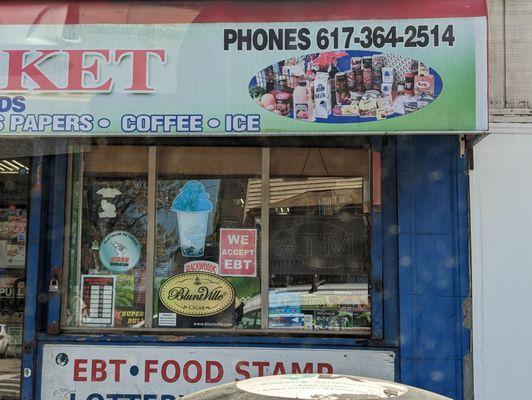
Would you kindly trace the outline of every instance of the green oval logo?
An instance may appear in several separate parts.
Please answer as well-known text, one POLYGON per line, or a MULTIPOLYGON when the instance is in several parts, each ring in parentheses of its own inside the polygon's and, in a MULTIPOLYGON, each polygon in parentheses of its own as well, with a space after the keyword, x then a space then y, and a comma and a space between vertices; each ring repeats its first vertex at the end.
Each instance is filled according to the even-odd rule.
POLYGON ((190 272, 175 275, 167 279, 161 286, 159 290, 159 298, 163 305, 170 310, 180 315, 194 317, 205 317, 218 314, 226 310, 233 304, 235 297, 235 293, 234 289, 228 281, 221 277, 210 273, 202 272, 190 272))
POLYGON ((136 267, 140 260, 142 247, 140 241, 132 234, 126 231, 114 231, 105 236, 99 246, 99 257, 102 264, 106 269, 116 273, 124 273, 136 267))

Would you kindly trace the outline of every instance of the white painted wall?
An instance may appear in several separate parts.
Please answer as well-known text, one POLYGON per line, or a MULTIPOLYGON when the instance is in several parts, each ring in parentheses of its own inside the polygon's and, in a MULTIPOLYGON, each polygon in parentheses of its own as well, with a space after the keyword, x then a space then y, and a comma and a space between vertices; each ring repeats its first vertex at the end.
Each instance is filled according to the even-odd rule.
POLYGON ((474 147, 474 169, 471 173, 470 187, 471 197, 473 319, 473 359, 475 400, 531 399, 530 386, 532 382, 532 129, 529 135, 490 135, 474 147))
POLYGON ((532 69, 528 67, 532 61, 532 26, 530 22, 532 18, 532 0, 488 0, 489 26, 489 52, 490 104, 493 109, 532 109, 532 94, 530 90, 532 83, 532 69))

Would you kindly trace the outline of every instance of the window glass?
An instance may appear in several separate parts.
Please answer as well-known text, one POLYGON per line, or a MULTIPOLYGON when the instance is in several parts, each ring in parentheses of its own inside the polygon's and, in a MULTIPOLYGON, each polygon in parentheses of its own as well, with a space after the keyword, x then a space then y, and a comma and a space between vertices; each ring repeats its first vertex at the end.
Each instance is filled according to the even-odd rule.
POLYGON ((26 262, 27 246, 27 225, 29 205, 30 179, 30 158, 1 158, 0 163, 0 398, 19 398, 20 393, 19 389, 23 332, 23 316, 25 304, 26 262))
POLYGON ((219 148, 160 148, 158 155, 158 177, 157 181, 154 286, 154 325, 161 327, 194 328, 260 328, 260 257, 259 252, 261 216, 260 192, 260 171, 261 161, 259 149, 219 148), (244 310, 250 308, 253 303, 254 312, 248 312, 244 319, 244 310))
POLYGON ((263 154, 271 154, 263 164, 261 148, 144 146, 94 146, 71 156, 69 163, 69 208, 67 236, 69 241, 68 296, 64 297, 62 325, 66 327, 88 327, 194 329, 259 329, 326 332, 346 331, 367 334, 371 329, 370 278, 369 151, 340 148, 273 148, 263 154), (262 257, 268 260, 268 269, 261 266, 261 245, 269 244, 262 257), (261 319, 262 307, 269 310, 267 320, 261 319), (262 207, 266 207, 267 224, 263 223, 262 207), (268 238, 263 239, 263 225, 268 229, 268 238), (261 288, 261 283, 269 282, 269 289, 261 288), (268 190, 263 190, 263 181, 268 181, 268 190))
POLYGON ((369 217, 364 211, 364 191, 368 178, 368 154, 364 151, 336 149, 272 149, 270 190, 269 279, 269 329, 300 329, 322 331, 338 331, 364 329, 371 325, 371 315, 368 286, 370 267, 369 240, 369 217))
POLYGON ((78 251, 72 261, 77 263, 77 275, 70 277, 75 299, 69 310, 68 321, 72 326, 107 327, 140 327, 144 325, 147 227, 147 198, 148 190, 147 169, 147 149, 130 147, 116 148, 110 146, 95 148, 83 155, 83 174, 75 188, 82 190, 77 196, 78 204, 77 220, 73 225, 79 232, 79 243, 75 244, 78 251))

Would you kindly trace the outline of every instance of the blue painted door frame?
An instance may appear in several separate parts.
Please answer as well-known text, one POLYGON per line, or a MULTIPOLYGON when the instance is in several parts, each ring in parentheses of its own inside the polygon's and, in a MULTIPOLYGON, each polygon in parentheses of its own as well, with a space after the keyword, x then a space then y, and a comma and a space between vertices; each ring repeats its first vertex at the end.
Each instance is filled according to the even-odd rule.
MULTIPOLYGON (((26 285, 22 355, 22 370, 21 400, 35 399, 35 380, 40 372, 36 356, 38 348, 38 338, 41 333, 57 327, 56 333, 58 333, 60 310, 60 293, 49 291, 49 283, 52 278, 60 278, 60 269, 63 258, 63 244, 66 172, 66 148, 64 143, 58 143, 55 148, 55 156, 40 156, 32 158, 31 179, 30 208, 28 222, 28 237, 26 285)), ((41 143, 36 139, 33 146, 35 153, 42 153, 41 143)))
POLYGON ((458 400, 463 399, 463 368, 464 358, 469 352, 469 330, 464 326, 462 306, 469 296, 468 241, 468 180, 466 159, 460 157, 458 136, 406 136, 397 138, 398 234, 399 242, 398 254, 400 326, 400 366, 402 382, 427 389, 458 400))
MULTIPOLYGON (((372 260, 378 266, 372 275, 372 292, 380 311, 377 328, 372 339, 244 337, 240 336, 208 337, 190 336, 183 341, 190 344, 208 343, 223 345, 254 344, 268 346, 352 347, 357 346, 397 349, 396 380, 424 388, 461 400, 463 383, 462 362, 469 349, 469 332, 462 326, 462 303, 467 298, 469 289, 468 266, 468 216, 466 163, 459 156, 457 136, 405 136, 400 137, 372 137, 372 152, 381 152, 382 166, 382 208, 373 210, 372 260)), ((47 283, 57 271, 53 269, 62 263, 66 170, 66 155, 59 155, 44 163, 42 156, 34 159, 34 186, 42 188, 32 193, 30 219, 28 278, 26 309, 24 338, 33 343, 24 353, 24 366, 36 367, 36 349, 46 342, 78 342, 85 339, 79 335, 56 335, 60 313, 60 298, 58 294, 47 294, 47 283), (46 297, 48 305, 40 321, 37 315, 38 293, 46 297), (40 176, 46 180, 45 185, 52 188, 48 194, 42 192, 43 181, 37 182, 36 175, 40 164, 40 176), (49 174, 42 174, 43 162, 49 174)), ((102 342, 156 344, 163 343, 158 336, 145 336, 107 335, 93 338, 94 344, 102 342)), ((22 390, 24 400, 33 399, 35 384, 33 377, 25 380, 22 390)))
POLYGON ((35 356, 37 348, 38 296, 40 281, 39 277, 40 265, 42 258, 44 257, 41 243, 43 235, 44 229, 42 225, 43 205, 43 157, 33 157, 31 165, 31 183, 30 206, 28 222, 28 246, 27 253, 25 295, 25 305, 23 329, 22 358, 21 400, 29 400, 34 398, 34 383, 36 372, 36 361, 35 356))

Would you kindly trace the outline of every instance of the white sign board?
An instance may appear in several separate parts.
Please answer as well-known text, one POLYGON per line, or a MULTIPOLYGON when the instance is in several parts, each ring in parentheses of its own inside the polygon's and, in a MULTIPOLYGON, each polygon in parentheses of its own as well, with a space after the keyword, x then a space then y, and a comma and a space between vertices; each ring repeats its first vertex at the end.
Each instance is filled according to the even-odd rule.
POLYGON ((44 400, 127 400, 172 400, 208 387, 259 376, 298 373, 327 373, 359 375, 390 380, 394 379, 395 353, 391 351, 342 349, 307 349, 285 348, 158 346, 76 345, 51 344, 44 346, 40 398, 44 400))

